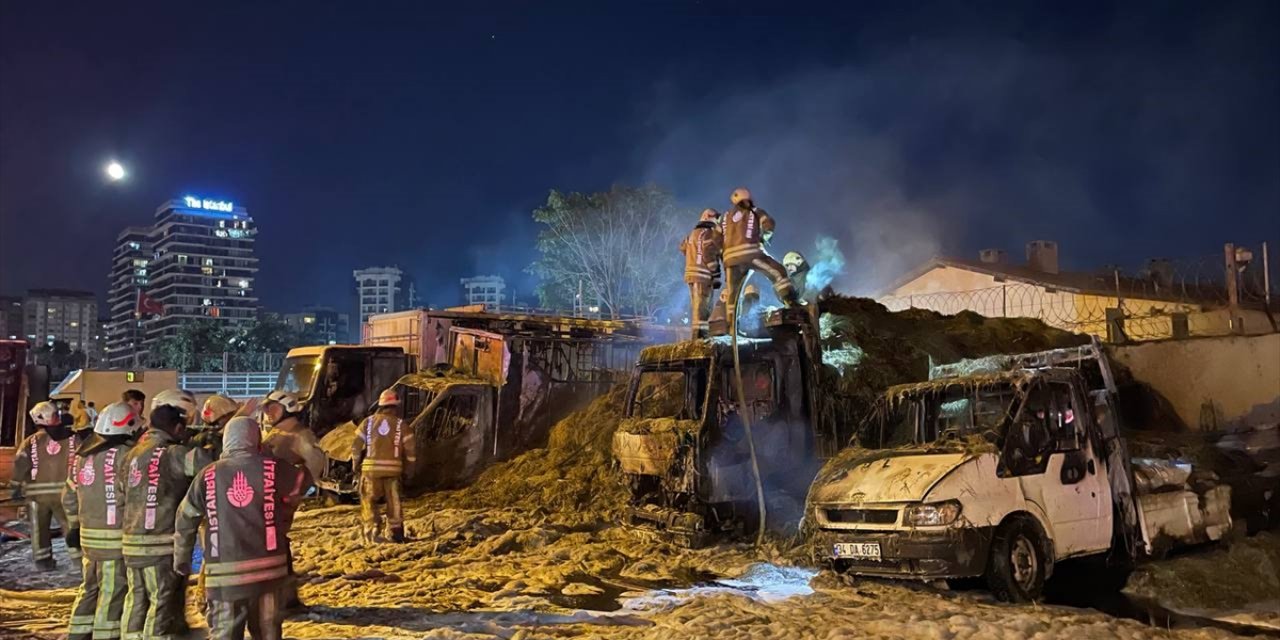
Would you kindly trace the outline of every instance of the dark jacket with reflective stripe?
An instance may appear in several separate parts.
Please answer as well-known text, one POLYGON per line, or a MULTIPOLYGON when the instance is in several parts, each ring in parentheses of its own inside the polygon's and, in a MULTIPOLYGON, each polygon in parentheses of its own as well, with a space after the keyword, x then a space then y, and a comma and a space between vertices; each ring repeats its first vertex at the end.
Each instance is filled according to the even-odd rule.
POLYGON ((415 443, 412 432, 408 425, 392 411, 379 410, 362 422, 357 432, 357 438, 353 443, 353 461, 360 461, 360 472, 371 477, 393 477, 401 475, 406 463, 412 463, 416 458, 415 443))
POLYGON ((736 266, 749 264, 752 260, 765 254, 763 244, 775 229, 775 222, 764 210, 754 207, 745 211, 736 208, 726 212, 722 217, 723 234, 724 238, 723 261, 726 266, 736 266))
POLYGON ((117 477, 117 486, 123 490, 125 499, 122 546, 126 564, 130 566, 146 566, 172 562, 174 522, 178 506, 187 490, 195 470, 188 467, 191 459, 187 455, 189 448, 175 442, 169 433, 150 427, 126 456, 126 470, 117 477))
POLYGON ((276 586, 288 574, 289 536, 292 514, 310 482, 307 471, 272 456, 240 451, 228 455, 202 470, 191 484, 178 512, 174 545, 177 557, 189 557, 201 522, 207 522, 201 533, 206 590, 213 599, 228 600, 254 597, 276 586))
POLYGON ((697 225, 680 244, 680 249, 685 259, 685 267, 684 278, 686 283, 709 283, 718 274, 723 242, 723 235, 717 224, 711 221, 701 221, 697 225))
POLYGON ((67 487, 62 499, 67 515, 78 517, 83 554, 93 560, 117 560, 122 557, 121 544, 124 513, 124 499, 117 480, 127 473, 126 461, 129 445, 123 443, 98 450, 77 459, 66 482, 67 487))
POLYGON ((57 441, 46 431, 42 429, 24 440, 15 452, 13 467, 13 482, 23 485, 27 499, 49 505, 61 504, 61 495, 67 479, 69 468, 74 460, 77 446, 76 438, 68 431, 66 437, 57 441))

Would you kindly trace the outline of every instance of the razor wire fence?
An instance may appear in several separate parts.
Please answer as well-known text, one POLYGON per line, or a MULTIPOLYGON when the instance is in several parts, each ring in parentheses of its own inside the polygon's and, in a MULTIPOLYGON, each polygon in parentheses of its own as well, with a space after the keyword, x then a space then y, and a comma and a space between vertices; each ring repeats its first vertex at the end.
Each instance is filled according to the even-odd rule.
POLYGON ((1277 319, 1272 307, 1271 283, 1267 273, 1265 244, 1257 257, 1250 249, 1227 246, 1227 253, 1183 259, 1155 259, 1131 270, 1112 265, 1095 273, 1045 274, 1039 278, 1023 268, 1019 276, 995 277, 998 285, 970 290, 932 291, 885 296, 877 299, 890 310, 923 309, 949 315, 967 311, 994 318, 1035 318, 1062 330, 1095 335, 1112 342, 1140 341, 1179 337, 1269 333, 1277 331, 1277 319))

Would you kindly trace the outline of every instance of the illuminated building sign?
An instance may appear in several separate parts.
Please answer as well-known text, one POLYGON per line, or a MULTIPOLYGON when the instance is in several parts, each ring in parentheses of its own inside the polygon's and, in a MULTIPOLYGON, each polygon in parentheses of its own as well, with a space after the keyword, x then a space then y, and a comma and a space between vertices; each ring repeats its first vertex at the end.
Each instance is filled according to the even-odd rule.
POLYGON ((186 196, 182 199, 188 208, 208 210, 210 211, 233 212, 234 208, 233 202, 227 201, 220 201, 207 199, 203 199, 192 196, 186 196))

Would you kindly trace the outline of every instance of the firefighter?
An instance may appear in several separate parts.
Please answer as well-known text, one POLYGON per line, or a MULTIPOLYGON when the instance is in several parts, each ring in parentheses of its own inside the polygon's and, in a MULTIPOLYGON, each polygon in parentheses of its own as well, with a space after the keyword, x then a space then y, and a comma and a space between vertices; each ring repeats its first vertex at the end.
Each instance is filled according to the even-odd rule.
POLYGON ((807 290, 807 276, 810 269, 810 266, 801 252, 791 251, 784 255, 782 263, 793 286, 801 298, 805 298, 807 290))
MULTIPOLYGON (((18 486, 13 498, 27 498, 31 523, 30 543, 36 568, 43 570, 53 570, 57 566, 52 552, 51 521, 56 518, 64 535, 68 535, 76 526, 76 520, 64 511, 61 496, 78 444, 70 426, 65 424, 56 406, 49 401, 37 403, 30 411, 30 416, 39 430, 24 440, 16 450, 13 466, 13 481, 18 486)), ((75 539, 67 539, 68 558, 77 566, 80 562, 80 551, 75 539)))
POLYGON ((381 519, 376 502, 385 499, 387 520, 391 539, 396 542, 404 542, 403 515, 401 501, 401 476, 406 466, 416 460, 415 444, 412 432, 398 415, 400 400, 393 386, 379 395, 378 410, 362 422, 353 445, 352 456, 353 470, 358 469, 360 474, 359 491, 361 504, 362 538, 367 542, 382 542, 381 519))
POLYGON ((290 529, 294 510, 312 481, 305 467, 298 467, 260 451, 261 427, 249 417, 235 417, 225 425, 223 457, 204 469, 189 487, 178 511, 172 552, 174 572, 184 575, 191 573, 191 553, 199 530, 204 557, 209 638, 217 640, 243 639, 246 627, 255 640, 275 640, 282 637, 281 590, 290 576, 290 529))
POLYGON ((142 423, 126 403, 113 403, 102 412, 94 428, 97 437, 79 451, 62 498, 64 507, 69 516, 79 518, 79 528, 74 530, 83 548, 82 583, 72 608, 68 639, 113 639, 121 637, 121 621, 127 590, 127 577, 121 549, 123 510, 123 497, 118 490, 118 482, 127 472, 125 461, 135 432, 142 423))
POLYGON ((136 415, 140 417, 142 421, 142 428, 145 429, 147 420, 145 413, 145 403, 146 397, 145 393, 137 389, 128 389, 121 393, 121 401, 129 405, 136 415))
MULTIPOLYGON (((262 451, 296 467, 304 467, 311 478, 318 479, 322 476, 327 459, 313 431, 299 419, 304 407, 294 394, 283 391, 274 391, 267 396, 261 410, 272 426, 262 442, 262 451)), ((290 555, 290 576, 283 586, 282 604, 284 609, 298 609, 306 606, 298 599, 296 579, 293 574, 292 559, 290 555)))
POLYGON ((707 324, 713 290, 719 287, 721 250, 723 245, 723 236, 718 226, 719 214, 713 209, 708 208, 703 211, 695 228, 680 242, 680 250, 685 260, 684 279, 690 291, 690 315, 693 340, 702 337, 707 333, 707 324))
POLYGON ((304 407, 294 394, 283 391, 275 391, 270 393, 263 404, 262 410, 271 427, 261 444, 264 451, 294 466, 305 466, 312 478, 319 478, 324 470, 326 458, 313 431, 299 419, 304 407))
POLYGON ((731 193, 732 212, 726 212, 722 217, 724 240, 723 260, 726 272, 727 296, 727 316, 730 322, 734 321, 740 291, 753 269, 759 269, 771 282, 778 298, 786 307, 794 306, 800 303, 796 290, 787 276, 786 269, 766 252, 765 245, 772 236, 775 226, 773 219, 763 210, 755 206, 750 193, 746 188, 738 188, 731 193))
POLYGON ((126 457, 128 472, 117 482, 123 487, 125 499, 122 545, 129 590, 124 609, 125 638, 172 638, 185 632, 185 579, 174 572, 173 543, 175 513, 195 471, 187 454, 191 448, 181 443, 187 438, 187 424, 196 414, 194 397, 177 390, 166 390, 156 395, 147 429, 126 457))
POLYGON ((240 404, 230 397, 220 394, 214 394, 205 399, 200 415, 203 425, 192 439, 191 443, 194 448, 206 451, 212 460, 218 459, 222 451, 223 428, 240 409, 240 404))

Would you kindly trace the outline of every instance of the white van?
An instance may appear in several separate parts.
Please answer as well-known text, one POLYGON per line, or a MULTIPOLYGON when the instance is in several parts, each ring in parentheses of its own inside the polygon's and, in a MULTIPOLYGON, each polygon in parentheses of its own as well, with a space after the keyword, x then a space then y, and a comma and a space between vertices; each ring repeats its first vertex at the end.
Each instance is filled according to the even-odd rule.
POLYGON ((975 373, 974 362, 939 369, 933 381, 889 389, 858 433, 856 445, 827 463, 811 487, 805 519, 815 554, 840 569, 863 574, 934 579, 984 576, 998 598, 1015 601, 1036 600, 1057 561, 1093 555, 1125 563, 1164 547, 1219 539, 1231 529, 1229 486, 1189 488, 1187 470, 1152 462, 1133 467, 1115 421, 1114 389, 1105 359, 1096 346, 990 359, 985 364, 1000 370, 975 373))

